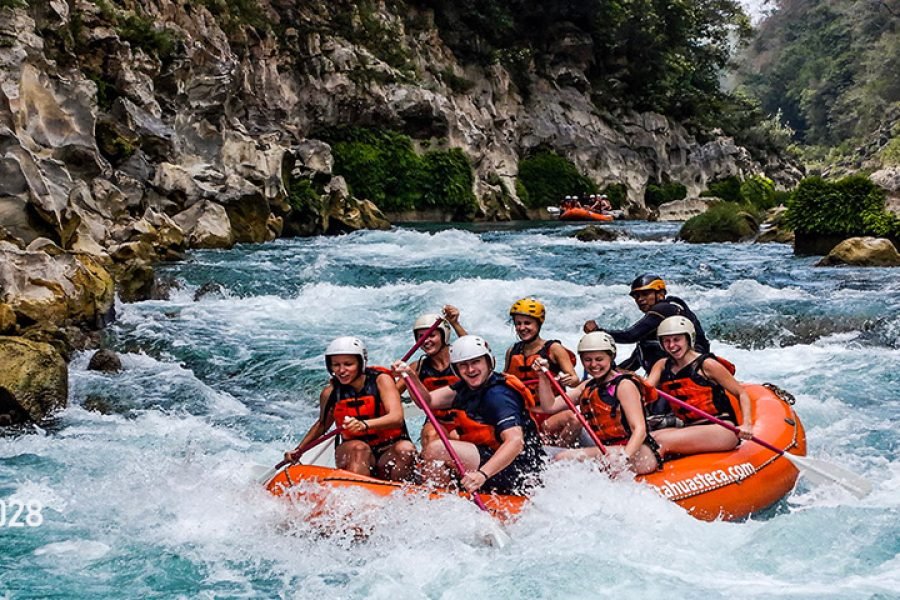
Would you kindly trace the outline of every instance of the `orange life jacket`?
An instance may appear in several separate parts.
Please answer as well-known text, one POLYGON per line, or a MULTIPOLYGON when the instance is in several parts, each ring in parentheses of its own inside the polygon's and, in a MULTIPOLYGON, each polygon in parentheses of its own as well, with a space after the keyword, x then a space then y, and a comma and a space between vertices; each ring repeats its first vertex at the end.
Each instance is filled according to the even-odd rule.
MULTIPOLYGON (((424 387, 429 391, 433 391, 448 386, 452 385, 460 381, 459 377, 455 373, 449 365, 446 369, 439 371, 433 367, 429 356, 426 355, 419 361, 417 374, 424 387)), ((433 412, 436 418, 440 421, 446 418, 448 411, 444 409, 435 409, 433 412)))
POLYGON ((419 362, 417 374, 424 387, 429 391, 431 391, 457 383, 460 379, 454 372, 450 366, 443 370, 439 371, 433 366, 429 356, 424 356, 419 362))
MULTIPOLYGON (((536 393, 538 388, 538 375, 531 367, 538 357, 543 358, 549 361, 549 369, 555 376, 561 372, 560 366, 550 357, 550 349, 553 344, 562 342, 558 340, 548 340, 537 353, 525 357, 524 350, 525 342, 520 341, 513 345, 510 352, 508 368, 505 372, 514 376, 521 380, 535 381, 527 385, 532 394, 536 393)), ((573 366, 577 363, 577 357, 573 352, 563 346, 564 350, 568 353, 573 366)))
MULTIPOLYGON (((381 400, 377 385, 377 377, 381 374, 392 374, 388 368, 372 366, 366 369, 364 383, 359 393, 351 386, 343 386, 335 380, 333 390, 328 400, 328 404, 332 407, 334 421, 337 426, 341 425, 346 417, 353 417, 364 421, 382 416, 387 413, 381 400)), ((341 437, 345 440, 357 439, 363 441, 374 449, 379 448, 403 439, 410 439, 404 422, 403 426, 386 429, 369 429, 361 433, 342 432, 341 437)))
MULTIPOLYGON (((667 359, 661 376, 660 389, 665 392, 689 404, 714 416, 727 419, 739 426, 741 414, 739 400, 720 385, 702 374, 702 366, 704 361, 709 358, 716 360, 734 375, 735 369, 733 364, 710 353, 701 355, 677 373, 672 372, 673 363, 671 358, 667 359)), ((672 408, 675 415, 686 423, 690 423, 705 420, 699 414, 674 404, 672 408)))
MULTIPOLYGON (((439 418, 440 422, 448 432, 457 431, 460 440, 468 442, 495 450, 501 445, 502 441, 497 434, 494 426, 483 422, 461 408, 446 409, 444 416, 439 418)), ((532 410, 535 406, 535 400, 529 389, 516 377, 502 372, 492 381, 478 391, 483 392, 495 385, 505 385, 515 391, 522 397, 524 410, 532 410)))
MULTIPOLYGON (((646 405, 646 391, 649 386, 640 378, 630 374, 620 373, 612 381, 604 383, 597 380, 592 380, 586 384, 579 399, 580 410, 590 426, 602 442, 614 445, 619 442, 626 441, 630 438, 632 431, 617 396, 618 388, 621 381, 627 379, 635 383, 642 397, 642 407, 646 405)), ((642 414, 646 420, 646 411, 642 414)))

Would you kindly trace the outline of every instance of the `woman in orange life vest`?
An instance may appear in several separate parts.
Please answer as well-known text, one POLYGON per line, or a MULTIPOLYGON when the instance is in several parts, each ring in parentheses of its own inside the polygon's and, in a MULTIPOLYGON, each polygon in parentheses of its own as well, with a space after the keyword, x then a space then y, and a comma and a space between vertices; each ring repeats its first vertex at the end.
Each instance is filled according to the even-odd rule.
MULTIPOLYGON (((467 335, 456 340, 450 347, 451 364, 461 380, 455 384, 432 391, 427 390, 411 367, 399 361, 393 364, 394 371, 408 374, 412 383, 432 409, 448 410, 449 414, 443 422, 448 430, 456 430, 459 439, 450 441, 463 463, 467 473, 459 482, 469 492, 480 490, 505 494, 522 493, 526 487, 538 483, 538 475, 543 466, 544 454, 537 431, 526 407, 534 402, 531 394, 519 380, 514 377, 494 372, 495 360, 486 341, 479 336, 467 335)), ((423 447, 419 470, 425 479, 440 486, 451 485, 456 472, 448 452, 441 440, 436 440, 423 447)))
MULTIPOLYGON (((521 380, 530 381, 527 385, 532 394, 537 393, 537 383, 532 365, 537 358, 543 358, 549 360, 549 368, 564 385, 573 386, 580 380, 574 368, 574 355, 557 340, 546 341, 540 337, 540 331, 545 320, 546 309, 542 303, 532 298, 523 298, 515 302, 509 310, 519 341, 506 351, 504 372, 513 375, 521 380)), ((580 427, 576 417, 570 412, 561 412, 550 417, 539 413, 534 415, 545 443, 567 447, 573 446, 577 440, 580 427)))
MULTIPOLYGON (((567 392, 575 403, 601 442, 607 445, 620 448, 632 470, 639 475, 657 470, 662 463, 657 444, 648 432, 644 407, 645 384, 636 375, 621 373, 615 367, 616 346, 612 337, 605 332, 596 331, 584 335, 578 343, 579 356, 590 378, 567 392)), ((546 377, 541 376, 539 384, 540 407, 547 413, 557 413, 569 410, 567 403, 554 393, 546 377)), ((598 447, 562 451, 554 460, 596 458, 603 457, 598 447)), ((541 363, 547 362, 540 358, 534 368, 539 371, 541 363)))
MULTIPOLYGON (((459 338, 468 334, 459 321, 459 310, 450 304, 443 307, 444 321, 423 341, 421 348, 425 354, 410 365, 429 392, 453 384, 459 381, 451 366, 449 349, 451 326, 459 338)), ((413 335, 416 340, 441 317, 436 314, 423 314, 416 319, 413 326, 413 335)), ((421 432, 421 443, 423 448, 439 437, 431 424, 426 420, 421 432)), ((400 378, 396 384, 401 395, 406 389, 405 379, 400 378)), ((436 416, 441 417, 444 411, 436 411, 436 416)), ((452 437, 457 435, 453 432, 448 432, 452 437)))
POLYGON ((660 429, 652 434, 660 445, 663 456, 674 454, 683 455, 731 450, 737 446, 740 438, 749 439, 752 434, 751 410, 750 399, 743 387, 733 376, 733 366, 711 354, 700 354, 692 347, 696 333, 692 322, 684 316, 671 316, 662 321, 657 330, 657 336, 668 357, 658 360, 653 366, 647 379, 649 385, 655 386, 673 396, 719 418, 737 424, 741 432, 740 437, 723 427, 711 423, 685 408, 673 406, 674 414, 684 421, 684 427, 660 429))
MULTIPOLYGON (((354 337, 347 336, 337 338, 330 343, 325 352, 326 367, 332 379, 320 394, 320 415, 297 448, 324 434, 333 422, 342 429, 335 452, 335 464, 339 468, 363 475, 373 475, 395 481, 412 479, 416 456, 416 450, 407 433, 400 397, 392 377, 384 367, 367 367, 367 351, 362 341, 354 337)), ((301 457, 296 449, 285 454, 286 459, 294 461, 301 457)))

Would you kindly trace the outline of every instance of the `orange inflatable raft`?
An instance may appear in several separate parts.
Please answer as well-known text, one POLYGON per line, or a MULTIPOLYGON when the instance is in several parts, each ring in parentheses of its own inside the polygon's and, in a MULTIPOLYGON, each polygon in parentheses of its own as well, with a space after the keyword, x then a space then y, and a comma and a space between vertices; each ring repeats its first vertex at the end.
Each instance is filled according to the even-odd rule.
POLYGON ((614 221, 614 216, 605 213, 594 211, 584 208, 571 208, 562 212, 559 217, 560 220, 585 221, 614 221))
MULTIPOLYGON (((745 441, 734 451, 687 456, 666 462, 660 471, 636 478, 658 489, 661 495, 677 503, 699 520, 738 520, 771 506, 791 491, 798 477, 798 470, 787 460, 752 442, 745 441)), ((427 491, 421 487, 389 482, 333 468, 296 464, 279 471, 267 484, 267 489, 277 496, 283 495, 302 482, 316 482, 315 486, 304 486, 300 493, 323 507, 330 491, 349 487, 365 489, 379 496, 386 496, 399 491, 436 497, 446 492, 427 491)), ((791 406, 768 388, 761 385, 744 384, 752 401, 753 434, 778 448, 799 455, 806 455, 805 433, 802 424, 791 406)), ((523 497, 481 494, 490 513, 502 520, 507 520, 520 512, 527 499, 523 497)))
MULTIPOLYGON (((654 487, 665 497, 676 502, 694 516, 703 520, 739 520, 773 505, 791 491, 799 475, 797 468, 788 460, 751 441, 743 441, 734 451, 686 456, 666 462, 661 470, 636 478, 654 487)), ((801 456, 806 454, 805 431, 792 406, 769 388, 761 385, 743 384, 751 400, 754 435, 780 449, 801 456)))
MULTIPOLYGON (((378 496, 388 496, 397 492, 406 493, 416 493, 433 498, 446 494, 455 494, 455 492, 427 490, 423 487, 382 480, 349 472, 344 470, 321 466, 296 464, 279 471, 268 483, 266 487, 272 494, 279 496, 289 493, 302 495, 306 501, 310 501, 318 507, 324 507, 330 491, 345 488, 364 489, 378 496), (306 487, 297 493, 297 485, 304 482, 316 482, 316 487, 306 487)), ((491 514, 502 521, 506 521, 520 512, 527 499, 525 497, 484 493, 480 495, 486 507, 491 514)))

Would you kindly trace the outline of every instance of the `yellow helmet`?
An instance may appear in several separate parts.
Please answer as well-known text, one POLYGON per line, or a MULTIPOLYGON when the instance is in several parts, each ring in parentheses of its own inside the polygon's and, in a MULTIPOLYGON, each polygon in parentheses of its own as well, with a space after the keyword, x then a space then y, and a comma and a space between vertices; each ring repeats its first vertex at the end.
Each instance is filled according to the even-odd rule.
POLYGON ((543 325, 545 318, 545 308, 543 304, 537 300, 532 298, 524 298, 514 302, 509 311, 509 316, 522 315, 532 317, 537 319, 543 325))

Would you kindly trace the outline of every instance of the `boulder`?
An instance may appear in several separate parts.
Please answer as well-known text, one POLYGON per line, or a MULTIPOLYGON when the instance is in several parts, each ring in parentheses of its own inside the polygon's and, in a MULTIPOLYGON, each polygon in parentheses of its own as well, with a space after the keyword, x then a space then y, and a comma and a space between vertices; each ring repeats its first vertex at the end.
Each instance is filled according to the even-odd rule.
POLYGON ((101 326, 106 323, 113 307, 114 293, 112 277, 105 268, 89 256, 64 253, 53 255, 43 251, 21 250, 5 242, 0 242, 0 301, 9 304, 15 312, 20 323, 80 324, 92 328, 101 326))
POLYGON ((204 249, 231 248, 235 242, 229 217, 224 207, 209 201, 201 201, 173 217, 173 221, 180 227, 186 236, 190 248, 204 249))
POLYGON ((368 200, 358 200, 350 196, 345 180, 338 176, 331 180, 325 190, 326 195, 323 219, 323 229, 326 234, 339 234, 364 229, 373 229, 388 230, 391 226, 378 207, 372 202, 368 200))
POLYGON ((715 205, 704 213, 688 220, 681 228, 676 238, 691 243, 739 242, 750 240, 759 232, 759 225, 753 216, 732 203, 723 203, 715 205))
POLYGON ((87 369, 93 371, 97 371, 107 373, 118 373, 123 369, 120 357, 114 351, 107 349, 100 349, 91 356, 87 369))
POLYGON ((888 167, 872 173, 869 177, 871 181, 888 192, 889 195, 896 195, 900 194, 900 167, 888 167))
POLYGON ((703 213, 714 204, 722 201, 718 198, 712 197, 697 197, 669 202, 659 205, 657 219, 660 221, 686 221, 693 217, 703 213))
POLYGON ((12 424, 30 421, 39 422, 48 416, 51 412, 65 407, 68 394, 68 375, 66 363, 53 346, 17 337, 0 337, 0 363, 3 367, 0 371, 0 424, 12 424))
POLYGON ((882 238, 866 237, 853 237, 845 240, 833 248, 828 255, 818 262, 816 266, 831 266, 841 264, 856 266, 870 266, 891 267, 900 266, 900 254, 890 240, 882 238))
POLYGON ((795 239, 794 231, 789 227, 785 221, 787 212, 787 208, 783 206, 778 206, 767 211, 766 215, 760 227, 760 233, 754 241, 757 243, 793 243, 795 239))
POLYGON ((607 228, 608 227, 593 225, 589 225, 573 233, 572 236, 583 242, 604 241, 612 241, 623 238, 624 234, 620 231, 607 228))
POLYGON ((10 305, 5 303, 0 303, 0 335, 10 335, 16 331, 16 316, 14 311, 10 305))

